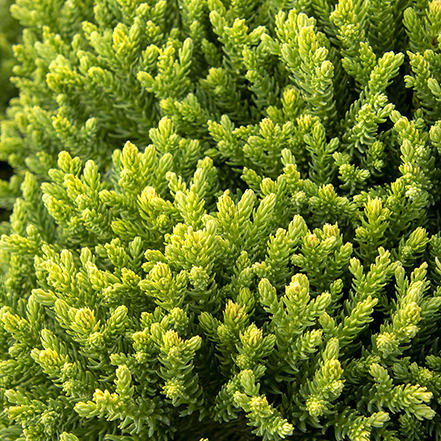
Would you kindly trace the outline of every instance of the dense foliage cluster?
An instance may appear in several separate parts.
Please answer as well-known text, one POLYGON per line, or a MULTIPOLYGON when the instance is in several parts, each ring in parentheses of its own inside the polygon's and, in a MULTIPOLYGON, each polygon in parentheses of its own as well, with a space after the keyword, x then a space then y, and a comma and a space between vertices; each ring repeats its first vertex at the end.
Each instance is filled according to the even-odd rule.
POLYGON ((12 18, 9 9, 14 0, 0 0, 0 88, 1 92, 0 101, 0 119, 2 119, 9 100, 16 94, 16 90, 9 80, 12 74, 12 69, 15 63, 13 56, 12 44, 18 43, 17 42, 21 33, 21 27, 19 26, 17 21, 12 18))
POLYGON ((441 212, 441 1, 416 0, 17 0, 10 10, 23 27, 22 44, 15 46, 14 82, 19 91, 1 125, 0 160, 8 161, 15 173, 10 181, 0 181, 0 204, 14 209, 9 221, 1 224, 0 261, 0 439, 7 441, 282 440, 314 441, 441 440, 441 212))
MULTIPOLYGON (((12 97, 16 95, 17 91, 10 80, 14 63, 12 44, 17 43, 21 30, 19 23, 10 16, 9 9, 13 0, 0 0, 0 92, 0 121, 4 118, 5 111, 9 101, 12 97)), ((12 202, 12 200, 6 201, 6 209, 5 206, 5 201, 2 197, 2 189, 6 187, 0 183, 0 222, 8 219, 12 202)), ((0 160, 0 179, 8 180, 12 171, 6 161, 0 160)))

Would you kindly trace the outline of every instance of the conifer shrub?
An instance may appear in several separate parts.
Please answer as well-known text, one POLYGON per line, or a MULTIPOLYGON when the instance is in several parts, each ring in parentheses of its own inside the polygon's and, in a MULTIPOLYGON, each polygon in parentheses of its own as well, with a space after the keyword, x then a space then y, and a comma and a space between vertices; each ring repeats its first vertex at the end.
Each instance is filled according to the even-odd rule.
POLYGON ((441 440, 441 316, 441 1, 412 0, 17 0, 10 10, 23 27, 22 44, 16 45, 13 82, 19 90, 1 126, 0 160, 7 160, 15 172, 11 180, 0 182, 1 205, 14 208, 9 221, 1 224, 0 261, 0 439, 6 441, 222 441, 231 440, 362 441, 441 440))
MULTIPOLYGON (((17 94, 17 90, 13 85, 10 80, 12 72, 12 68, 15 62, 13 57, 12 44, 17 43, 21 30, 17 21, 12 18, 9 12, 13 0, 0 0, 0 92, 0 121, 4 118, 6 108, 10 99, 17 94)), ((0 222, 8 219, 12 206, 13 200, 3 198, 2 191, 5 184, 0 182, 0 222)), ((10 178, 12 171, 6 161, 0 160, 0 179, 7 180, 10 178)))
POLYGON ((14 20, 9 12, 9 8, 13 2, 12 0, 0 0, 0 88, 1 92, 0 101, 0 118, 3 119, 8 102, 12 97, 16 95, 16 89, 10 81, 10 78, 12 74, 12 69, 15 63, 13 56, 12 44, 17 43, 21 32, 21 28, 16 20, 14 20))

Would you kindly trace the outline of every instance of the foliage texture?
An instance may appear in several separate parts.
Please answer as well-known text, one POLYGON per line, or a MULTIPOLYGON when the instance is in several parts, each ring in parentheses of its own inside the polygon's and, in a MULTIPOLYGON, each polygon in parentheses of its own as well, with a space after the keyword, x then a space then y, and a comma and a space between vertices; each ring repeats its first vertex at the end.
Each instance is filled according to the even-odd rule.
MULTIPOLYGON (((18 42, 21 29, 16 20, 12 19, 9 9, 13 0, 0 0, 0 120, 4 119, 5 111, 9 101, 12 97, 17 95, 17 90, 11 82, 10 78, 12 74, 12 69, 14 65, 13 51, 11 45, 18 42)), ((12 171, 6 161, 0 159, 0 179, 6 180, 10 178, 12 171)), ((0 196, 0 221, 7 220, 10 214, 11 201, 4 206, 3 200, 0 196)))
POLYGON ((441 204, 441 1, 435 0, 17 0, 10 10, 23 27, 22 43, 13 48, 17 62, 12 80, 19 91, 1 125, 0 160, 8 161, 15 174, 9 181, 0 181, 0 205, 14 209, 8 222, 1 223, 0 262, 0 439, 7 441, 167 441, 279 440, 318 441, 441 440, 441 204))

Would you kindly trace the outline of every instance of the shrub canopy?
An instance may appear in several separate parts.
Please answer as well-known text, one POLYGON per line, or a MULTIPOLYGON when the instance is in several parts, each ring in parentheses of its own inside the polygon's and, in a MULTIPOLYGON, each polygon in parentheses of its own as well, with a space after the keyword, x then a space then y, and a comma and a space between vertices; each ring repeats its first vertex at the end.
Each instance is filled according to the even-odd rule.
POLYGON ((24 28, 21 44, 13 47, 17 61, 12 81, 19 90, 1 126, 0 160, 8 161, 15 173, 9 182, 0 180, 0 205, 13 209, 9 222, 1 223, 0 262, 0 439, 7 441, 281 440, 318 441, 416 440, 441 439, 441 355, 439 346, 441 311, 441 160, 441 2, 437 0, 147 0, 17 0, 10 10, 24 28))

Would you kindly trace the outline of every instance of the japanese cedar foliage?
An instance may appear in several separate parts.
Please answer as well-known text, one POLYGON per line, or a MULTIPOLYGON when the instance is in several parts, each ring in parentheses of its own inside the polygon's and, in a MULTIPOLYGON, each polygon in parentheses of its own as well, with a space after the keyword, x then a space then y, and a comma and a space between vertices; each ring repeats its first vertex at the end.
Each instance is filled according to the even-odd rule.
POLYGON ((13 208, 9 223, 2 223, 0 315, 0 439, 10 441, 278 440, 288 438, 301 441, 441 440, 441 355, 439 346, 441 299, 441 3, 437 0, 167 0, 17 0, 11 11, 24 28, 23 43, 14 48, 17 61, 13 79, 20 96, 12 100, 1 128, 0 160, 7 160, 14 170, 14 178, 0 184, 1 206, 13 208))

